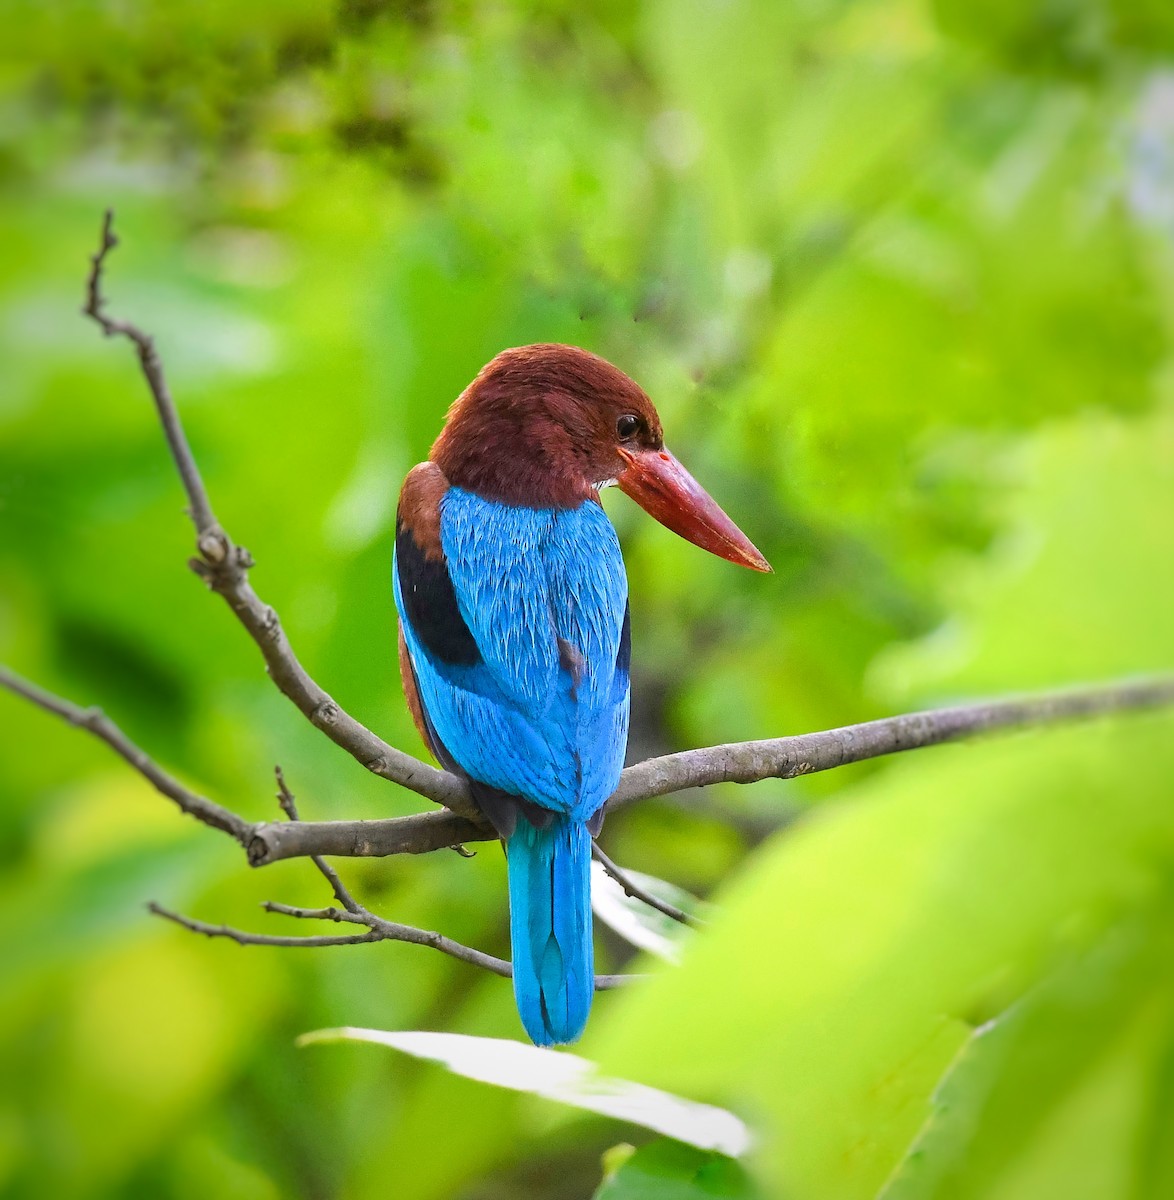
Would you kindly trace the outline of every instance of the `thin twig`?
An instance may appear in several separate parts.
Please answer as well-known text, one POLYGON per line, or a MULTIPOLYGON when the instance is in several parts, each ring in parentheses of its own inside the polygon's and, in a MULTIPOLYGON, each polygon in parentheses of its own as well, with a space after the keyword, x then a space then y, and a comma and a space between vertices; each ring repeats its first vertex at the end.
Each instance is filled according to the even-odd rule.
MULTIPOLYGON (((243 945, 282 947, 323 947, 362 944, 385 941, 395 941, 431 947, 453 958, 505 978, 512 978, 512 968, 509 962, 464 945, 438 933, 388 921, 364 910, 363 914, 352 914, 339 909, 317 910, 268 903, 265 907, 271 911, 298 918, 323 919, 366 926, 365 932, 357 934, 296 936, 259 934, 225 925, 215 925, 188 917, 152 902, 147 907, 150 912, 175 923, 190 931, 210 937, 226 938, 243 945)), ((595 990, 611 990, 639 979, 639 975, 596 975, 595 990)))
POLYGON ((150 912, 174 923, 192 932, 211 937, 227 938, 243 945, 252 945, 286 947, 319 947, 360 944, 384 940, 383 936, 371 929, 361 934, 318 936, 290 936, 258 934, 241 930, 225 925, 214 925, 179 914, 151 901, 147 906, 150 912))
POLYGON ((598 843, 592 842, 592 855, 600 863, 604 870, 623 890, 630 897, 638 900, 667 917, 679 923, 694 927, 701 927, 705 922, 642 888, 599 847, 598 843))
POLYGON ((83 312, 98 324, 106 336, 125 336, 134 346, 188 500, 189 512, 196 530, 198 556, 188 562, 212 590, 223 597, 261 651, 269 674, 279 688, 315 726, 370 771, 472 818, 479 815, 464 779, 432 767, 388 744, 348 714, 310 677, 295 655, 274 609, 259 598, 247 579, 253 561, 247 550, 235 544, 216 518, 182 426, 153 338, 134 323, 107 316, 102 276, 107 257, 119 242, 113 230, 113 210, 106 210, 98 250, 91 258, 83 312))
POLYGON ((183 812, 212 827, 227 833, 247 849, 252 843, 255 826, 237 814, 185 787, 128 738, 115 723, 96 707, 82 708, 35 685, 0 664, 0 686, 30 701, 39 707, 92 734, 110 747, 162 794, 172 800, 183 812))
POLYGON ((161 362, 152 337, 132 323, 108 317, 105 313, 106 300, 102 290, 102 276, 107 256, 119 244, 113 228, 114 209, 107 209, 104 214, 99 249, 91 257, 91 267, 86 284, 86 302, 82 312, 97 322, 106 336, 124 336, 133 342, 145 377, 153 397, 172 457, 180 474, 190 507, 190 514, 200 540, 201 553, 205 553, 204 538, 216 538, 219 528, 197 465, 193 456, 168 387, 161 362))
POLYGON ((302 906, 295 906, 273 901, 264 901, 260 907, 267 912, 302 919, 328 920, 337 923, 345 923, 369 925, 362 913, 333 907, 313 908, 302 906))
MULTIPOLYGON (((342 882, 337 872, 324 858, 318 855, 311 855, 311 861, 327 881, 336 899, 351 913, 365 912, 342 882)), ((278 797, 279 804, 291 823, 300 821, 294 796, 287 785, 282 769, 279 765, 275 767, 275 776, 279 788, 278 797)))
POLYGON ((278 786, 277 798, 279 806, 289 821, 296 821, 300 820, 295 797, 290 790, 285 779, 283 770, 280 765, 275 765, 274 769, 275 779, 278 786))

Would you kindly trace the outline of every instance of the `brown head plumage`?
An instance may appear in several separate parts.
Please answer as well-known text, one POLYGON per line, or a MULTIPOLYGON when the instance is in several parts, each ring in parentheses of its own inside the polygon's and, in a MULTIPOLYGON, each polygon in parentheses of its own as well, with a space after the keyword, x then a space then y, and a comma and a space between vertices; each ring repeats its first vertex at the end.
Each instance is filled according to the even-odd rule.
POLYGON ((583 501, 596 498, 600 485, 613 481, 656 519, 688 540, 724 558, 756 570, 770 571, 765 559, 688 472, 665 448, 658 414, 644 391, 623 372, 595 354, 567 345, 538 344, 503 351, 487 364, 453 405, 429 458, 448 484, 506 505, 542 508, 577 508, 583 501))
POLYGON ((540 507, 576 507, 605 481, 616 479, 626 466, 618 450, 623 444, 659 449, 663 443, 660 420, 648 396, 628 376, 602 358, 570 345, 539 344, 505 350, 488 363, 451 407, 446 424, 430 455, 452 485, 504 503, 540 507))

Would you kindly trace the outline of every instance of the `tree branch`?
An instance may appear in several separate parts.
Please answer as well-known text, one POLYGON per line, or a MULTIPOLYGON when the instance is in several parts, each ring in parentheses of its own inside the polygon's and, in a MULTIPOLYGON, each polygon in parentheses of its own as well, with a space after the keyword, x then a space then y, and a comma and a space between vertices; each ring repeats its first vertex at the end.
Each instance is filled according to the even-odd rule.
POLYGON ((92 256, 83 313, 95 321, 106 336, 123 336, 132 342, 166 436, 168 446, 188 498, 189 512, 196 530, 198 555, 188 563, 212 590, 223 597, 261 651, 269 674, 279 688, 315 726, 372 772, 470 817, 479 815, 464 780, 433 767, 389 745, 343 710, 308 674, 295 655, 274 609, 260 599, 248 581, 248 571, 254 564, 247 550, 235 544, 216 518, 182 426, 153 338, 133 323, 105 315, 106 298, 103 292, 103 271, 107 257, 119 242, 113 231, 113 210, 106 210, 98 251, 92 256))
POLYGON ((819 732, 695 749, 644 761, 624 771, 619 786, 607 804, 610 810, 638 800, 719 783, 747 784, 770 778, 788 779, 878 757, 1014 728, 1046 725, 1121 712, 1158 708, 1174 704, 1174 676, 1165 675, 1147 679, 1134 679, 1028 697, 943 708, 880 719, 819 732))
MULTIPOLYGON (((750 783, 769 778, 788 779, 878 757, 1015 728, 1028 728, 1121 712, 1146 710, 1174 704, 1174 677, 1164 676, 1149 680, 1132 680, 1099 687, 913 713, 819 732, 691 750, 652 759, 626 769, 608 806, 609 812, 643 799, 716 783, 750 783)), ((97 709, 85 709, 43 690, 0 665, 0 685, 102 739, 185 812, 231 835, 247 849, 250 864, 258 866, 294 857, 372 857, 426 853, 471 842, 494 840, 498 835, 485 823, 444 811, 377 820, 251 822, 180 785, 97 709)))
MULTIPOLYGON (((1146 681, 1128 681, 1099 687, 913 713, 813 733, 695 749, 652 759, 626 769, 608 805, 609 812, 643 799, 719 783, 747 784, 770 778, 789 779, 879 757, 1014 728, 1028 728, 1120 712, 1158 708, 1174 703, 1174 677, 1166 676, 1146 681)), ((458 842, 491 840, 497 836, 490 828, 447 813, 430 813, 382 820, 303 822, 296 826, 263 824, 254 827, 249 860, 258 865, 314 853, 341 856, 379 856, 401 853, 422 853, 458 842)))
MULTIPOLYGON (((298 919, 323 920, 362 926, 366 932, 356 934, 295 936, 259 934, 224 925, 214 925, 179 914, 154 902, 148 904, 149 911, 195 933, 231 939, 239 944, 284 947, 320 947, 392 941, 428 946, 456 959, 503 977, 512 977, 512 968, 509 962, 470 947, 438 933, 387 920, 372 912, 356 900, 334 869, 320 857, 314 855, 311 860, 328 883, 342 908, 310 908, 267 901, 261 906, 268 912, 298 919)), ((292 825, 299 822, 295 798, 287 786, 282 770, 277 766, 278 802, 292 825)), ((601 975, 596 977, 595 990, 606 990, 620 986, 638 977, 633 975, 601 975)))
POLYGON ((237 814, 183 786, 134 743, 97 707, 82 708, 33 684, 0 665, 0 686, 30 701, 39 707, 92 734, 107 744, 134 769, 147 779, 160 793, 174 801, 181 811, 214 828, 227 833, 247 849, 252 844, 255 827, 237 814))

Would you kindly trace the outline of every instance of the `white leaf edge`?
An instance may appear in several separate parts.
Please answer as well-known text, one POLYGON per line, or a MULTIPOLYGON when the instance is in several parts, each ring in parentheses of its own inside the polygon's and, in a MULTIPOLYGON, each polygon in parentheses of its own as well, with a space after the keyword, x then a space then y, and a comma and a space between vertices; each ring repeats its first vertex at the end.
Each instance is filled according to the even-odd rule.
POLYGON ((513 1040, 426 1031, 386 1031, 349 1026, 306 1033, 297 1039, 298 1046, 343 1041, 365 1042, 386 1046, 412 1056, 440 1063, 456 1074, 477 1081, 533 1095, 612 1118, 628 1121, 703 1150, 713 1150, 737 1159, 751 1148, 751 1130, 733 1113, 634 1082, 598 1075, 595 1063, 569 1053, 536 1047, 513 1040))

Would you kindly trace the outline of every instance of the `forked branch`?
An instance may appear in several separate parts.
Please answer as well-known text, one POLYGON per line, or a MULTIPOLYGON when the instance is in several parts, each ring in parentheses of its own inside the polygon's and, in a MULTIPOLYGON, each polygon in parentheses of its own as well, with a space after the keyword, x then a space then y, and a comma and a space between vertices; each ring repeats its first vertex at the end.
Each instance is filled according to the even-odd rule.
MULTIPOLYGON (((1032 728, 1123 712, 1135 712, 1174 705, 1174 676, 1162 676, 1148 680, 1129 680, 1093 688, 918 712, 809 734, 709 747, 655 758, 627 769, 608 811, 644 799, 717 783, 749 783, 768 778, 788 779, 888 755, 1017 728, 1032 728), (624 786, 630 776, 640 777, 634 788, 624 786)), ((183 811, 215 828, 228 832, 247 849, 250 863, 257 866, 295 857, 372 857, 424 853, 498 837, 486 823, 445 811, 374 820, 252 822, 182 786, 97 709, 80 707, 40 688, 0 665, 0 685, 103 740, 183 811)))
MULTIPOLYGON (((340 907, 309 908, 268 901, 262 907, 268 912, 303 920, 324 921, 361 927, 363 932, 328 935, 277 935, 249 932, 222 924, 216 925, 188 917, 153 902, 148 905, 149 911, 192 932, 215 938, 226 938, 243 945, 295 948, 311 948, 350 945, 384 941, 395 941, 430 947, 458 960, 504 977, 512 977, 512 968, 509 962, 460 943, 439 933, 387 920, 370 911, 355 898, 333 867, 315 855, 311 860, 329 885, 340 907)), ((279 804, 291 824, 299 821, 295 799, 286 783, 282 770, 276 769, 279 804)), ((637 977, 629 975, 598 975, 595 990, 606 990, 620 986, 637 977)))
POLYGON ((274 609, 262 601, 249 583, 248 570, 255 564, 247 550, 233 541, 216 518, 172 396, 152 337, 132 322, 108 317, 103 287, 106 258, 117 245, 112 210, 106 210, 98 251, 91 257, 83 313, 93 319, 107 336, 123 336, 133 343, 188 501, 188 511, 195 528, 197 554, 188 563, 215 593, 222 596, 258 647, 275 684, 315 726, 370 771, 456 811, 475 816, 477 812, 463 780, 434 768, 389 745, 345 711, 310 677, 295 655, 274 609))

